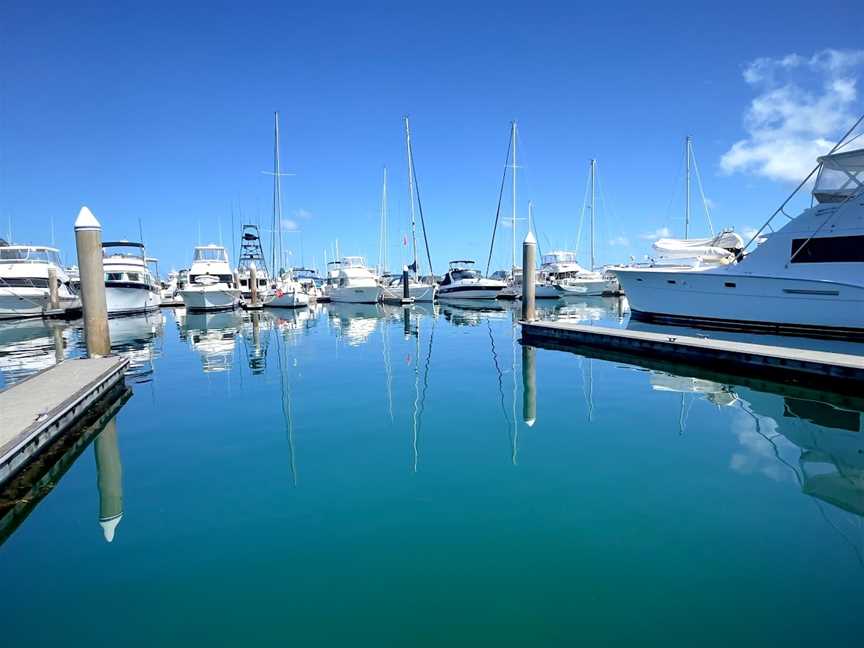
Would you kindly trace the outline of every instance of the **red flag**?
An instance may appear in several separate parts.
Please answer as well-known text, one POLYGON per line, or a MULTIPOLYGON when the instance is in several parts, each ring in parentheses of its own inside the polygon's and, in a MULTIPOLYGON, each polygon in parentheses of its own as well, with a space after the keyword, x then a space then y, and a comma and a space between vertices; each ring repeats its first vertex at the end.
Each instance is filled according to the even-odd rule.
POLYGON ((406 246, 407 248, 408 242, 407 235, 403 235, 403 246, 406 246))

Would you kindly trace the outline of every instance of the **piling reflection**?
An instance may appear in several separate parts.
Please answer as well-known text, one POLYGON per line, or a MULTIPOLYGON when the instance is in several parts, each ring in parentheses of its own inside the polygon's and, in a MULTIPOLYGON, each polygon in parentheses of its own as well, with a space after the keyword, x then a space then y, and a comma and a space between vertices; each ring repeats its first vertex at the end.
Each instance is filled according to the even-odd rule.
POLYGON ((115 417, 110 420, 94 442, 94 451, 96 460, 97 478, 100 506, 99 523, 102 528, 105 540, 109 543, 113 541, 117 529, 123 514, 122 481, 122 468, 115 417))
POLYGON ((537 416, 536 373, 536 349, 528 345, 522 345, 522 353, 523 415, 523 421, 527 426, 532 427, 536 421, 537 416))
POLYGON ((127 380, 137 383, 147 382, 152 379, 154 371, 154 362, 161 354, 158 344, 164 333, 164 317, 161 312, 111 318, 108 321, 112 352, 128 358, 130 362, 126 375, 127 380))

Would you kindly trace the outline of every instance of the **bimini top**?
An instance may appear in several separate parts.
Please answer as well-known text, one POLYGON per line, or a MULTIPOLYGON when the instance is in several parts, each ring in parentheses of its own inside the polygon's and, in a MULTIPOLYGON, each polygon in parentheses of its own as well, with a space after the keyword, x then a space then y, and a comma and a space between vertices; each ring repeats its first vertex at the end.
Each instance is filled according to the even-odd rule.
POLYGON ((575 252, 563 251, 552 251, 541 257, 541 263, 546 264, 577 263, 577 256, 575 252))
POLYGON ((472 260, 453 260, 449 262, 449 267, 452 269, 463 268, 468 266, 472 266, 476 263, 472 260))
POLYGON ((102 248, 109 247, 126 247, 145 248, 143 243, 122 240, 120 241, 106 241, 102 243, 102 248))
POLYGON ((103 253, 103 257, 124 257, 142 259, 145 257, 143 243, 126 241, 107 241, 102 243, 103 253))
POLYGON ((859 149, 824 156, 817 159, 821 166, 812 192, 815 199, 821 203, 842 202, 861 192, 864 187, 864 149, 859 149))
POLYGON ((346 269, 349 268, 365 268, 366 266, 365 259, 360 256, 347 256, 342 259, 340 263, 341 267, 346 269))

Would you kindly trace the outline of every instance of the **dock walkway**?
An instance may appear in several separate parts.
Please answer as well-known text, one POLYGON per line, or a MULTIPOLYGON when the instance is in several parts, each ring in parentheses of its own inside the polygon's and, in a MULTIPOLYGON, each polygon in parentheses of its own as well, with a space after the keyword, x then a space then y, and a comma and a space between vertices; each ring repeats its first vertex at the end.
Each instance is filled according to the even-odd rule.
POLYGON ((586 325, 564 322, 522 322, 522 332, 525 343, 548 341, 556 345, 576 348, 580 346, 622 351, 630 354, 660 357, 668 360, 756 374, 770 375, 785 382, 809 382, 822 381, 827 387, 841 384, 859 389, 864 388, 864 356, 705 338, 664 333, 646 332, 586 325))
POLYGON ((84 414, 90 406, 123 379, 129 360, 118 356, 100 358, 68 360, 34 375, 0 393, 0 485, 7 480, 59 434, 84 414))

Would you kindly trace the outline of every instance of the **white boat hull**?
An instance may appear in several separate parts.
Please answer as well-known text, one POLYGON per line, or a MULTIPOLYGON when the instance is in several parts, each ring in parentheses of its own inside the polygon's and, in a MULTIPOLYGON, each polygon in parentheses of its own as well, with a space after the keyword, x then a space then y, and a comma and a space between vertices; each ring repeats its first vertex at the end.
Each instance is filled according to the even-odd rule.
POLYGON ((468 299, 487 300, 493 300, 497 298, 502 289, 500 288, 485 288, 479 287, 471 289, 461 289, 457 291, 446 291, 446 289, 439 289, 438 295, 439 299, 451 299, 464 300, 468 299))
POLYGON ((120 287, 106 286, 105 291, 108 316, 135 314, 150 312, 158 309, 162 301, 160 291, 149 289, 145 287, 120 287))
MULTIPOLYGON (((415 303, 424 302, 428 303, 434 301, 436 293, 436 287, 432 285, 416 283, 409 283, 409 296, 415 303)), ((403 288, 401 284, 396 286, 386 286, 382 288, 382 299, 385 301, 398 301, 403 299, 403 288)))
POLYGON ((595 280, 571 280, 555 285, 559 291, 561 296, 573 295, 574 296, 602 296, 616 293, 618 290, 618 282, 615 280, 599 279, 595 280))
MULTIPOLYGON (((48 289, 38 288, 17 287, 13 288, 0 286, 0 320, 14 319, 32 317, 40 317, 49 307, 48 289)), ((79 298, 75 296, 61 294, 59 300, 59 308, 64 309, 75 309, 81 306, 79 298)))
POLYGON ((348 287, 331 286, 328 290, 328 295, 332 302, 343 303, 359 303, 374 304, 381 300, 381 288, 377 286, 371 287, 348 287))
POLYGON ((194 286, 183 289, 179 293, 187 310, 198 311, 230 310, 237 307, 239 303, 240 293, 239 289, 214 286, 194 286))
POLYGON ((864 287, 824 280, 742 275, 725 269, 721 271, 679 271, 623 270, 616 273, 629 301, 632 314, 635 319, 686 323, 692 326, 717 326, 755 329, 775 332, 801 334, 827 332, 859 332, 864 336, 864 287))
POLYGON ((287 292, 280 294, 277 292, 273 294, 272 298, 265 303, 265 306, 269 308, 301 308, 309 305, 309 296, 301 292, 287 292))
POLYGON ((562 296, 562 292, 557 289, 555 285, 547 283, 535 284, 535 299, 557 299, 562 296))

